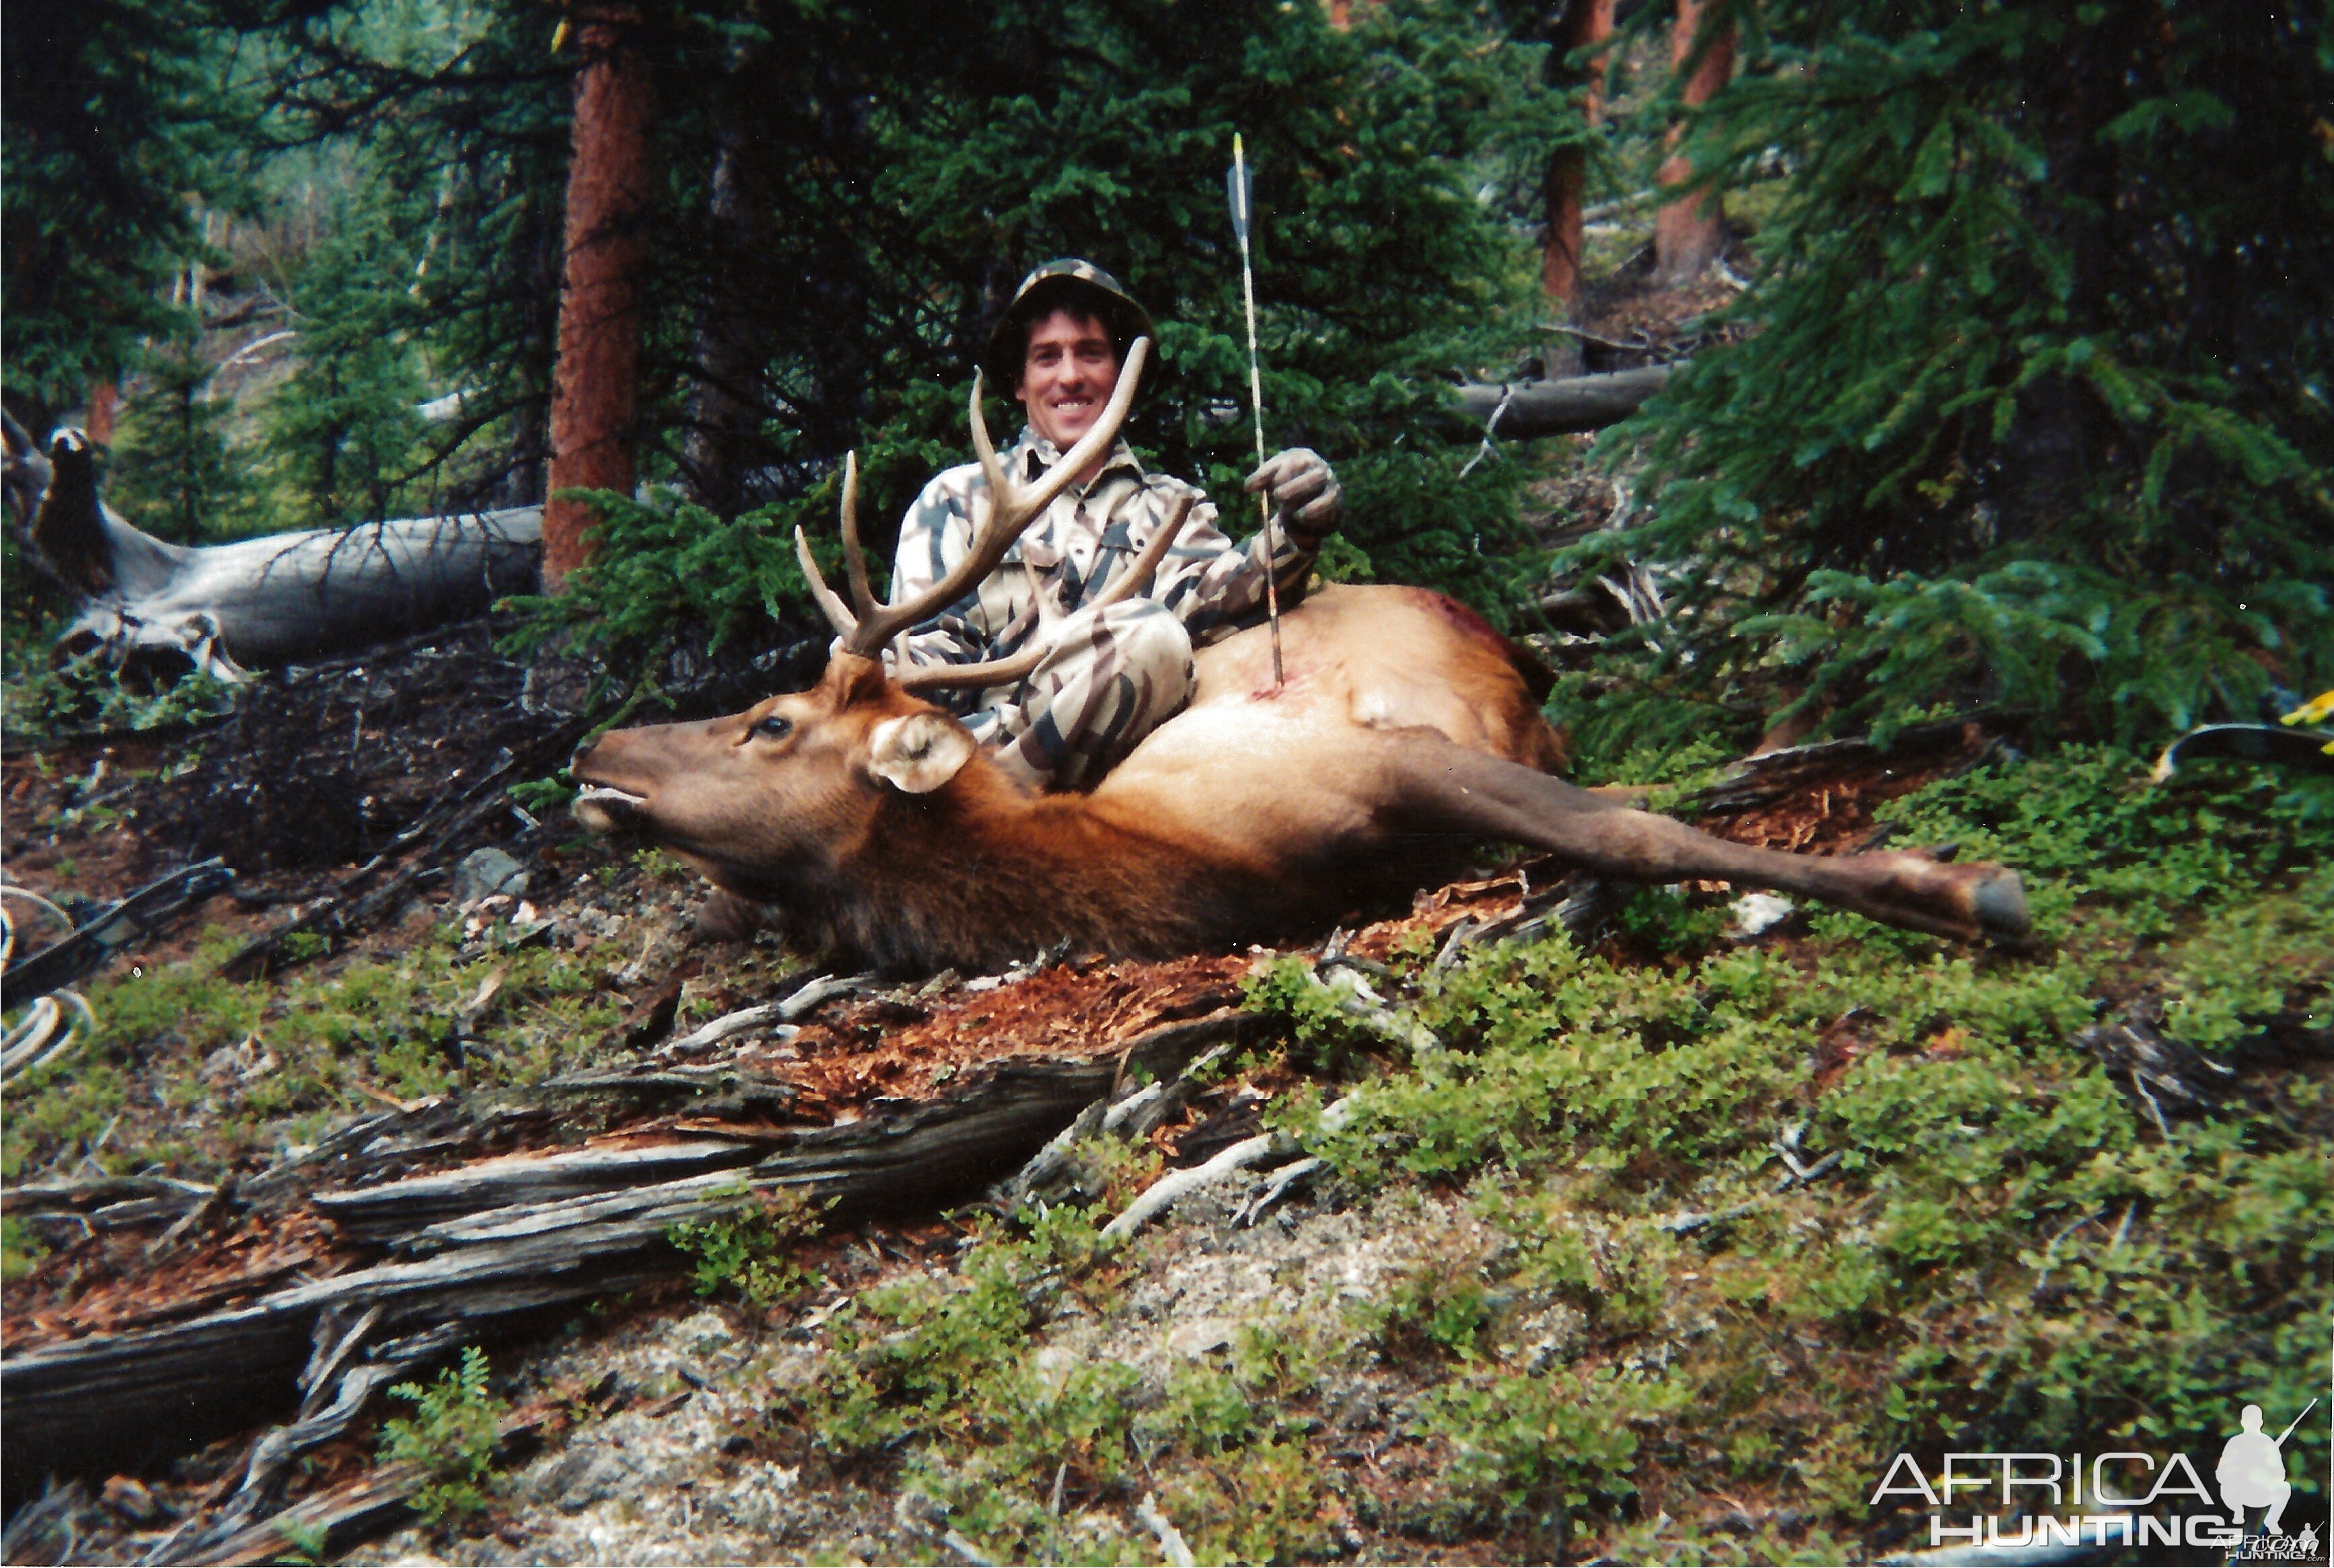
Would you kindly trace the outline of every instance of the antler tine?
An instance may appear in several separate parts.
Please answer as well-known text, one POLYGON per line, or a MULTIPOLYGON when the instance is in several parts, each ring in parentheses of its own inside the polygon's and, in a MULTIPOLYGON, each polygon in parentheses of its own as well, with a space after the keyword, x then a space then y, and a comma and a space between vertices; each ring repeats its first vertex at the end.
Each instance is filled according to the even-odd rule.
POLYGON ((856 515, 858 475, 854 450, 847 452, 841 506, 841 532, 845 553, 848 582, 857 617, 863 618, 877 607, 871 589, 865 557, 859 536, 856 515))
POLYGON ((1009 493, 1009 486, 998 459, 987 427, 983 409, 984 372, 977 368, 969 402, 969 420, 971 440, 993 506, 1009 493))
POLYGON ((1050 645, 1039 645, 1008 658, 972 664, 941 664, 904 669, 894 674, 894 683, 905 691, 915 692, 946 689, 982 689, 994 686, 1014 685, 1031 673, 1051 650, 1050 645))
POLYGON ((989 511, 967 554, 937 582, 903 604, 878 607, 860 620, 859 630, 849 637, 850 650, 873 657, 900 628, 912 625, 952 603, 988 577, 1023 532, 1095 458, 1115 443, 1147 361, 1151 340, 1143 337, 1133 344, 1111 399, 1094 426, 1036 486, 1018 494, 998 459, 979 410, 979 380, 977 374, 970 418, 972 438, 989 490, 989 511))
POLYGON ((798 524, 794 532, 796 554, 815 601, 834 627, 847 640, 854 638, 860 624, 843 602, 827 586, 818 568, 803 529, 798 524))
MULTIPOLYGON (((966 665, 937 665, 900 669, 893 678, 902 689, 915 691, 971 688, 977 689, 1016 683, 1033 671, 1052 649, 1051 644, 1042 644, 1006 659, 966 665)), ((1188 492, 1177 497, 1163 525, 1114 583, 1088 604, 1097 609, 1119 602, 1142 589, 1181 534, 1196 498, 1188 492)))

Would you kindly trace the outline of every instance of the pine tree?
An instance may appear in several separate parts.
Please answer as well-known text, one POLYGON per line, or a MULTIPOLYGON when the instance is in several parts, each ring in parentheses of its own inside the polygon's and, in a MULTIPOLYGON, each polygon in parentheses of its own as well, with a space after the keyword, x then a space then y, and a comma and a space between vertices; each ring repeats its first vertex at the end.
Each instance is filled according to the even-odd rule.
POLYGON ((1789 172, 1785 202, 1760 238, 1763 275, 1731 313, 1753 331, 1679 372, 1669 394, 1606 447, 1641 450, 1651 465, 1637 525, 1584 545, 1580 566, 1634 557, 1672 563, 1693 635, 1665 640, 1690 685, 1708 692, 1792 671, 1803 699, 1861 722, 1942 699, 2068 712, 2121 733, 2158 732, 2215 712, 2250 715, 2272 688, 2315 689, 2334 678, 2334 413, 2322 392, 2334 364, 2334 169, 2322 143, 2334 55, 2322 16, 2271 6, 2202 7, 2141 0, 2046 0, 1985 7, 1869 2, 1767 9, 1766 43, 1688 143, 1703 172, 1746 171, 1779 149, 1789 172))
POLYGON ((429 510, 415 482, 425 466, 420 445, 424 427, 416 408, 429 395, 420 369, 419 312, 410 285, 423 241, 417 193, 364 179, 357 159, 342 157, 328 161, 323 175, 343 194, 327 206, 326 235, 284 283, 299 327, 297 368, 263 405, 265 443, 281 495, 279 526, 341 526, 429 510))
POLYGON ((13 0, 5 11, 5 46, 0 49, 0 313, 5 322, 5 390, 9 411, 38 435, 100 383, 118 381, 137 361, 140 340, 185 325, 168 302, 165 281, 202 251, 189 196, 226 194, 237 178, 231 150, 247 116, 229 32, 206 0, 13 0))
POLYGON ((146 532, 178 543, 202 544, 236 531, 252 495, 244 468, 230 454, 228 429, 231 407, 210 394, 214 368, 205 361, 192 335, 181 333, 145 352, 141 388, 124 411, 105 476, 109 501, 146 532))

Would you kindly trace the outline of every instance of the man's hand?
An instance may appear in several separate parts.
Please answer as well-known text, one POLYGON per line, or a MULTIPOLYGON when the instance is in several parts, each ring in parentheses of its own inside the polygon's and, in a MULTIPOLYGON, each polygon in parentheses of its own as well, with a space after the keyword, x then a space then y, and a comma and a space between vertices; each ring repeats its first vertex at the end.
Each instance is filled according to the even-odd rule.
POLYGON ((1264 492, 1281 511, 1291 538, 1308 550, 1338 527, 1342 514, 1342 490, 1334 474, 1323 457, 1307 448, 1290 448, 1273 456, 1246 480, 1244 487, 1248 493, 1264 492))

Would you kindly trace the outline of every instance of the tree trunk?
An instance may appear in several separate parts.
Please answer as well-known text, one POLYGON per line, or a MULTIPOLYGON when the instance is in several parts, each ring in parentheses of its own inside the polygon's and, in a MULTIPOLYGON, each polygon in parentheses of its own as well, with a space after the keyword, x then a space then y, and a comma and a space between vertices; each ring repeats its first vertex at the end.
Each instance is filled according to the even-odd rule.
POLYGON ((742 474, 759 417, 751 390, 763 367, 760 334, 754 331, 758 313, 734 292, 735 269, 719 265, 724 259, 747 257, 753 242, 757 203, 748 197, 748 167, 754 138, 733 123, 723 131, 714 169, 709 216, 717 261, 705 281, 710 293, 695 345, 696 386, 692 394, 683 457, 684 476, 691 499, 719 515, 728 517, 744 509, 742 474))
POLYGON ((650 77, 636 38, 637 13, 620 7, 586 15, 578 32, 583 61, 575 78, 572 159, 567 189, 563 282, 551 425, 552 458, 544 522, 545 584, 554 592, 589 554, 583 533, 593 519, 588 508, 556 497, 563 488, 596 488, 629 494, 634 486, 632 442, 641 327, 641 276, 644 250, 641 228, 649 203, 646 134, 650 112, 650 77))
MULTIPOLYGON (((2077 31, 2046 95, 2030 107, 2048 161, 2049 181, 2030 197, 2036 228, 2047 247, 2058 249, 2066 277, 2064 329, 2070 336, 2096 332, 2106 318, 2109 257, 2119 176, 2115 148, 2101 133, 2129 103, 2122 70, 2134 41, 2118 35, 2117 18, 2112 12, 2098 24, 2077 31)), ((2086 382, 2056 371, 2039 378, 2018 393, 2016 418, 2002 445, 1999 470, 1988 486, 1997 501, 1996 544, 2028 539, 2056 525, 2085 505, 2104 444, 2111 433, 2108 412, 2086 382)))
POLYGON ((118 385, 111 380, 97 382, 91 390, 85 429, 90 439, 100 447, 111 447, 121 399, 118 385))
MULTIPOLYGON (((1582 200, 1587 178, 1587 149, 1577 145, 1558 149, 1550 157, 1546 181, 1546 232, 1543 273, 1544 292, 1560 321, 1576 321, 1580 288, 1584 222, 1582 200)), ((1615 0, 1569 0, 1557 30, 1550 66, 1560 72, 1571 54, 1605 41, 1613 31, 1615 0)), ((1582 104, 1583 119, 1591 130, 1602 124, 1604 62, 1601 58, 1589 67, 1582 104)), ((1567 340, 1548 370, 1551 376, 1577 374, 1581 368, 1577 340, 1567 340)))
MULTIPOLYGON (((1672 287, 1693 281, 1723 250, 1724 223, 1722 202, 1714 190, 1666 202, 1657 213, 1654 246, 1657 281, 1672 287)), ((1680 0, 1672 38, 1673 67, 1683 72, 1701 47, 1700 61, 1684 86, 1683 101, 1690 110, 1704 103, 1731 79, 1735 57, 1735 28, 1731 17, 1713 28, 1706 40, 1701 37, 1707 0, 1680 0)), ((1683 136, 1683 126, 1672 127, 1664 144, 1672 150, 1658 175, 1664 186, 1680 185, 1693 173, 1690 160, 1675 152, 1683 136)))
POLYGON ((238 665, 279 663, 361 647, 485 612, 497 597, 534 587, 541 517, 536 508, 411 519, 258 537, 196 549, 172 544, 140 532, 101 502, 95 480, 93 449, 75 432, 61 432, 43 464, 17 457, 27 480, 37 472, 43 489, 28 531, 36 556, 49 572, 82 599, 81 612, 56 644, 68 656, 101 651, 116 666, 136 659, 185 660, 224 680, 238 678, 238 665))
MULTIPOLYGON (((812 368, 812 400, 805 432, 819 454, 833 458, 854 444, 864 418, 873 370, 869 357, 869 294, 861 234, 847 211, 844 219, 822 226, 815 240, 811 294, 826 344, 812 368)), ((873 100, 867 81, 850 58, 837 54, 822 60, 818 74, 817 136, 821 156, 846 185, 864 189, 879 162, 869 111, 873 100)))

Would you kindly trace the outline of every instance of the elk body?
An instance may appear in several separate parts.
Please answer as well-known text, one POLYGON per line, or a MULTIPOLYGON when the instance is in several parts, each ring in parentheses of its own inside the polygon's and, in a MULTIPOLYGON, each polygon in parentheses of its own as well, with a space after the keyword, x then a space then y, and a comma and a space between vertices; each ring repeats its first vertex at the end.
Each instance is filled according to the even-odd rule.
MULTIPOLYGON (((856 472, 845 477, 844 530, 856 613, 826 591, 803 551, 817 597, 845 636, 818 686, 717 720, 611 732, 576 759, 577 816, 596 832, 637 833, 683 858, 731 894, 779 907, 798 929, 893 970, 1001 966, 1060 939, 1115 955, 1159 956, 1322 927, 1364 901, 1448 877, 1483 840, 1524 843, 1603 875, 1655 882, 1707 878, 1807 895, 1898 925, 1955 938, 2016 938, 2028 924, 2018 875, 1996 865, 1948 865, 1914 852, 1808 857, 1733 844, 1549 777, 1561 754, 1509 644, 1464 606, 1420 588, 1331 586, 1283 614, 1287 684, 1275 688, 1266 630, 1249 629, 1199 650, 1194 697, 1087 794, 1030 794, 988 760, 961 725, 917 693, 950 685, 1010 685, 1043 654, 981 666, 887 669, 880 656, 900 631, 953 602, 991 571, 1017 534, 1114 438, 1144 354, 1138 342, 1111 409, 1074 451, 1025 495, 998 468, 974 399, 973 440, 988 471, 992 512, 964 563, 911 604, 873 604, 852 518, 856 472)), ((1122 595, 1145 580, 1175 532, 1172 524, 1113 586, 1122 595)))

